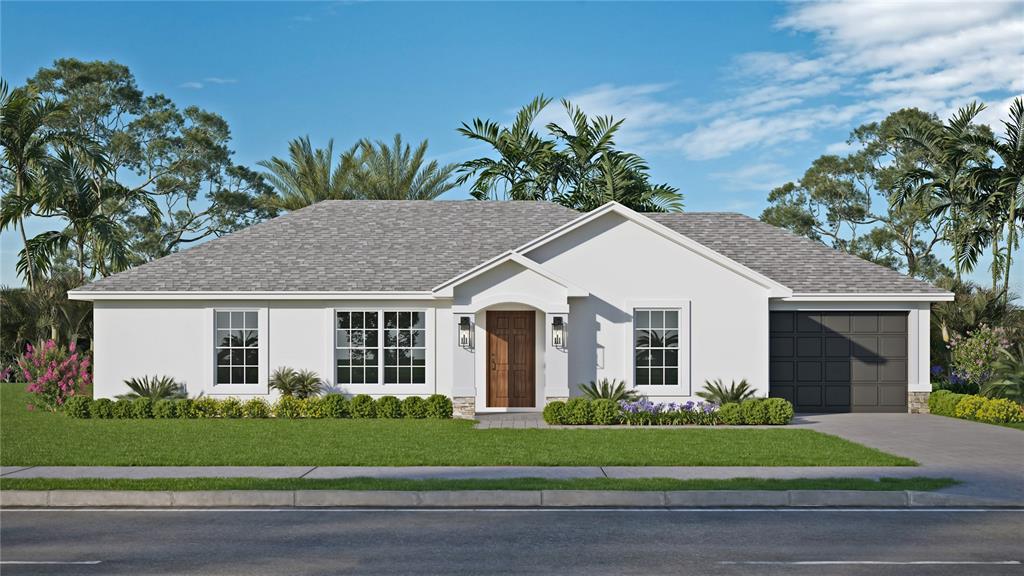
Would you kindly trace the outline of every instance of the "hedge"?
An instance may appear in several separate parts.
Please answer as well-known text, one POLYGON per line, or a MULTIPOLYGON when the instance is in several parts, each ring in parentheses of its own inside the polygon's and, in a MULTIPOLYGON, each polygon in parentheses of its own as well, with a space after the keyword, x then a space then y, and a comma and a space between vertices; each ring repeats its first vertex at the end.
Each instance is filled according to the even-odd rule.
POLYGON ((392 395, 375 399, 367 395, 357 395, 351 400, 340 394, 329 394, 324 396, 303 399, 282 396, 272 405, 262 398, 254 398, 244 401, 234 398, 161 399, 154 402, 147 398, 112 400, 103 398, 94 400, 83 396, 71 398, 62 409, 70 417, 82 419, 99 419, 242 418, 255 419, 272 417, 289 419, 296 418, 367 418, 452 419, 453 413, 451 398, 438 394, 426 398, 410 397, 400 400, 392 395))
POLYGON ((1010 400, 998 398, 989 398, 978 395, 959 394, 946 390, 938 390, 931 393, 928 400, 929 411, 933 414, 997 424, 1008 423, 1024 422, 1024 407, 1010 400))
POLYGON ((635 425, 784 425, 790 423, 795 413, 791 403, 781 398, 757 398, 738 403, 729 403, 719 406, 711 404, 688 402, 684 404, 655 403, 645 400, 618 403, 607 399, 591 399, 578 397, 565 401, 553 401, 544 406, 543 417, 546 423, 554 425, 612 425, 616 424, 635 425))

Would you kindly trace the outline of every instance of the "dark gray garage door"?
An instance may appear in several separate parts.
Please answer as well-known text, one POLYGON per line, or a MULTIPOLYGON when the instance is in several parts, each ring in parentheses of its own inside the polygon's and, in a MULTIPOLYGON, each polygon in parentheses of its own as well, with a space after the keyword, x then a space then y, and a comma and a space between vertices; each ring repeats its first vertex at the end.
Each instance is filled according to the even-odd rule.
POLYGON ((784 398, 791 401, 798 412, 905 412, 907 399, 907 312, 770 312, 770 396, 784 398))

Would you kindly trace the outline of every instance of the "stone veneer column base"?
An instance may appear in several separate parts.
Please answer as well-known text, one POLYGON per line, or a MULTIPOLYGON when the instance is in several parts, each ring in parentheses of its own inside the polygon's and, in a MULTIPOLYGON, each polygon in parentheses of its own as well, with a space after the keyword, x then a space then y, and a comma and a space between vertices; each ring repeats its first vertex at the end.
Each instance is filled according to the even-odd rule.
POLYGON ((552 402, 556 401, 560 401, 564 402, 568 401, 569 397, 546 397, 545 400, 545 405, 552 402))
POLYGON ((914 414, 914 413, 925 414, 929 413, 928 399, 929 399, 930 392, 908 392, 908 412, 914 414))
POLYGON ((473 419, 475 416, 475 397, 452 397, 453 411, 453 417, 463 419, 473 419))

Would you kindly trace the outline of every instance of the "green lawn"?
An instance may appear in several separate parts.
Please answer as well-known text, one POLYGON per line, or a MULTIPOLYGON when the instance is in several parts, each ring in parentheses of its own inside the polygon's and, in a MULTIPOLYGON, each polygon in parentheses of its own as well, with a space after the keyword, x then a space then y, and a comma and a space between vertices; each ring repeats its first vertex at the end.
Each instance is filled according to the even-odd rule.
POLYGON ((63 415, 25 410, 27 398, 21 385, 1 385, 0 390, 0 465, 191 465, 195 466, 234 465, 408 466, 415 465, 511 465, 565 466, 582 465, 790 466, 913 466, 914 462, 829 435, 799 429, 580 429, 474 430, 472 421, 402 420, 227 420, 76 420, 63 415))
POLYGON ((1004 424, 1000 424, 1003 426, 1017 429, 1022 430, 1024 430, 1024 423, 1006 423, 1004 424))
POLYGON ((949 478, 929 478, 919 477, 906 479, 882 478, 878 480, 853 478, 793 479, 761 479, 753 478, 681 480, 666 478, 630 479, 594 478, 572 479, 517 478, 513 479, 440 479, 418 480, 364 478, 330 479, 201 478, 183 479, 170 478, 137 480, 121 479, 0 479, 0 490, 139 490, 162 491, 229 490, 387 490, 410 491, 461 490, 617 490, 642 491, 721 490, 892 490, 933 491, 959 483, 949 478))

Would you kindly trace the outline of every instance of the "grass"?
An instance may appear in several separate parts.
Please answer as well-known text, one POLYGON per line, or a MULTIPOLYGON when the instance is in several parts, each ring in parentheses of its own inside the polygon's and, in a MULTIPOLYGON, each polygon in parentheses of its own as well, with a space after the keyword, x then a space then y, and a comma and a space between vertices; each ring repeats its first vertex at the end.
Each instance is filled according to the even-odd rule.
POLYGON ((471 421, 330 419, 324 420, 243 420, 221 419, 191 420, 78 420, 59 414, 25 410, 28 399, 21 385, 0 385, 0 465, 210 466, 214 465, 427 466, 453 465, 624 466, 678 465, 683 466, 913 466, 913 461, 829 435, 802 429, 515 429, 475 430, 471 421))
POLYGON ((361 478, 327 479, 194 478, 116 479, 48 479, 44 478, 0 479, 0 490, 134 490, 167 491, 224 490, 386 490, 409 491, 464 490, 615 490, 638 491, 729 490, 870 490, 885 491, 894 490, 931 491, 955 485, 957 481, 947 478, 918 478, 882 478, 878 480, 857 478, 791 479, 765 479, 751 478, 682 480, 665 478, 629 479, 596 478, 562 479, 525 478, 503 479, 432 479, 420 480, 361 478))
POLYGON ((1016 423, 1006 423, 1000 424, 1000 425, 1021 430, 1024 430, 1024 422, 1018 422, 1016 423))

